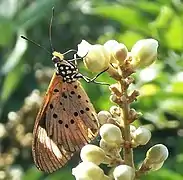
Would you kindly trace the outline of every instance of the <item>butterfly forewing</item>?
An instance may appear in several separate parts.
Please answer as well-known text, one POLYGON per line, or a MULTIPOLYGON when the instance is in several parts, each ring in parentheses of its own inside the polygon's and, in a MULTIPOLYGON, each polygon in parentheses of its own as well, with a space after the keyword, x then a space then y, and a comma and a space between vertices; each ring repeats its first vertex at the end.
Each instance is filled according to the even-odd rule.
POLYGON ((49 173, 54 171, 66 164, 68 160, 72 157, 74 153, 80 149, 86 144, 90 142, 96 135, 98 127, 97 124, 95 111, 87 95, 77 80, 71 83, 63 82, 63 78, 61 75, 54 73, 46 94, 43 101, 43 104, 39 112, 36 120, 34 129, 33 134, 34 138, 32 147, 34 160, 37 167, 42 170, 49 173))

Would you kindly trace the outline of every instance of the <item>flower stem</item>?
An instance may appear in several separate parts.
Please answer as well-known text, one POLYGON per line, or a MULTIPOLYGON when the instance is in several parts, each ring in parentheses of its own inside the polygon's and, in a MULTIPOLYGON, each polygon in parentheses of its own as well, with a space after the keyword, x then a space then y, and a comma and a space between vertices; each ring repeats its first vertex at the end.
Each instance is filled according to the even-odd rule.
POLYGON ((129 114, 130 106, 127 100, 128 96, 127 94, 127 90, 128 89, 124 88, 124 84, 121 80, 120 82, 121 92, 123 92, 122 100, 123 102, 121 108, 122 113, 121 121, 121 125, 123 129, 123 137, 125 141, 125 144, 123 150, 123 156, 125 164, 130 166, 134 168, 133 151, 133 150, 130 145, 131 141, 130 127, 129 120, 129 114))

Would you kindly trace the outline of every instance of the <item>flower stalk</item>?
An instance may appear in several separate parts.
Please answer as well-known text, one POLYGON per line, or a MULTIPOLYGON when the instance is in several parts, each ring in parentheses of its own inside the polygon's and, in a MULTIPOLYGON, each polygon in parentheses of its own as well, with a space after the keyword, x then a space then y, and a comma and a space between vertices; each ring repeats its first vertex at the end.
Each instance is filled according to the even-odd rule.
MULTIPOLYGON (((127 91, 126 89, 123 93, 123 104, 124 105, 120 106, 123 116, 121 118, 121 123, 123 135, 124 141, 129 143, 131 142, 130 127, 129 120, 130 122, 129 118, 129 114, 130 106, 127 101, 127 91)), ((123 154, 124 161, 126 165, 130 165, 128 166, 134 167, 133 153, 133 149, 129 146, 124 145, 123 154)), ((123 88, 123 83, 120 82, 121 90, 122 92, 123 88)))
POLYGON ((129 86, 135 81, 131 75, 138 69, 147 67, 155 61, 157 54, 158 42, 153 39, 145 39, 137 42, 132 48, 131 52, 129 52, 125 45, 114 40, 110 40, 103 45, 92 45, 85 41, 82 41, 78 48, 78 55, 88 53, 86 57, 84 57, 84 63, 88 69, 94 72, 99 72, 107 67, 109 68, 105 71, 117 82, 109 87, 111 93, 110 100, 117 105, 116 106, 112 106, 109 111, 100 111, 98 114, 98 118, 100 126, 100 133, 101 139, 98 147, 91 145, 86 145, 81 151, 81 155, 82 163, 86 162, 95 163, 89 165, 92 167, 85 170, 87 171, 81 173, 78 169, 79 165, 75 169, 74 174, 77 180, 82 180, 84 176, 86 180, 91 180, 95 179, 96 173, 100 173, 100 180, 109 180, 110 175, 115 180, 136 180, 142 175, 150 171, 155 171, 161 168, 168 156, 168 151, 165 145, 159 144, 152 147, 147 151, 146 156, 140 167, 136 170, 133 157, 134 155, 133 149, 138 147, 138 146, 147 144, 151 138, 151 132, 146 128, 142 126, 137 128, 131 124, 142 115, 142 114, 129 106, 138 99, 136 98, 140 95, 138 90, 135 89, 133 92, 129 93, 129 86), (113 172, 108 176, 104 174, 102 170, 96 165, 100 165, 100 163, 107 164, 108 167, 114 167, 113 172))

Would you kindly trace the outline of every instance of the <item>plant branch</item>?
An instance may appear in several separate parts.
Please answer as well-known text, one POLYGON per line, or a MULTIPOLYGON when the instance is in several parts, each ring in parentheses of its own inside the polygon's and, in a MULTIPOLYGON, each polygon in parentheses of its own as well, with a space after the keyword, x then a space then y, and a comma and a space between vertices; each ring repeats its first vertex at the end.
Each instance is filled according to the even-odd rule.
POLYGON ((123 156, 125 164, 130 166, 134 168, 133 151, 130 144, 131 144, 131 137, 130 130, 130 126, 129 121, 130 123, 129 114, 130 106, 128 102, 127 88, 124 88, 124 83, 123 81, 119 81, 121 89, 121 92, 123 92, 122 99, 121 111, 122 111, 121 116, 121 125, 123 129, 123 137, 125 141, 125 143, 123 151, 123 156))

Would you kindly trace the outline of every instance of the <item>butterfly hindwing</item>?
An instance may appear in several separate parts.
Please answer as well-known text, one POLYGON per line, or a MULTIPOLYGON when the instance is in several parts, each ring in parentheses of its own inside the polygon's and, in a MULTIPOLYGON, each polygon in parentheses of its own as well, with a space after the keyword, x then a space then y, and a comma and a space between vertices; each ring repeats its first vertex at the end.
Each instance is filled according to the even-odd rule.
POLYGON ((63 82, 61 76, 54 73, 43 102, 43 104, 38 114, 35 124, 33 135, 34 138, 32 147, 34 160, 37 167, 42 170, 46 172, 52 172, 65 165, 69 159, 73 156, 74 152, 78 151, 80 149, 86 144, 96 137, 97 129, 96 113, 87 95, 80 85, 79 80, 71 83, 63 82))

